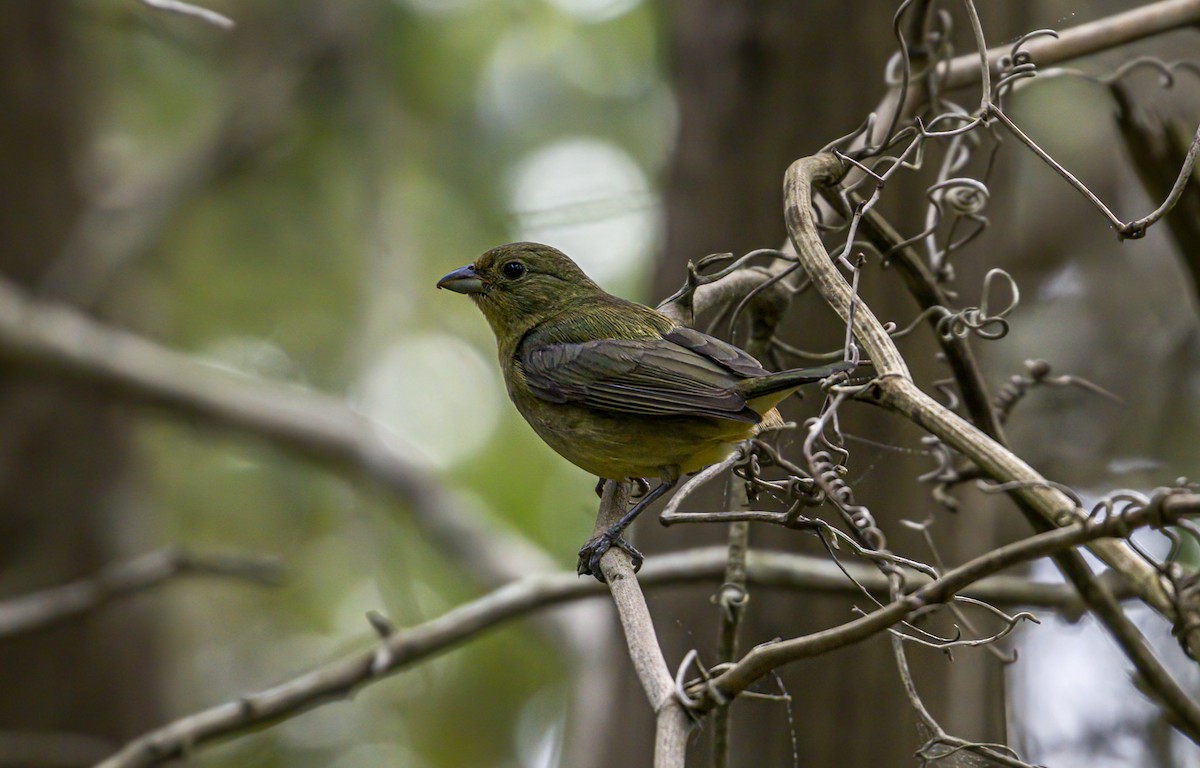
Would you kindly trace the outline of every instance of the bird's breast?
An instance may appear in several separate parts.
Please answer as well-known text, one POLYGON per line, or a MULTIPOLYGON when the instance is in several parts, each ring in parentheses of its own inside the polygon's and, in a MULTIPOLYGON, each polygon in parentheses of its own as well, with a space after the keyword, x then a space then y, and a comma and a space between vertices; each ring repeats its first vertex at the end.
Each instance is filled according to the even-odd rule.
POLYGON ((535 397, 525 384, 519 366, 511 365, 505 371, 509 394, 517 409, 538 435, 561 456, 591 474, 610 479, 658 476, 662 467, 675 467, 685 474, 726 458, 736 443, 753 435, 757 429, 756 424, 698 416, 655 417, 604 410, 567 403, 553 403, 535 397))

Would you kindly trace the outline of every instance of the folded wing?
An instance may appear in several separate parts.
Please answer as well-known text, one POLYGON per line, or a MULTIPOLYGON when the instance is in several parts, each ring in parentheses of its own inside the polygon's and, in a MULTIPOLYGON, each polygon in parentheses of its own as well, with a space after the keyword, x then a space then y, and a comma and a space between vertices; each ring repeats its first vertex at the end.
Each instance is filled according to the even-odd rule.
POLYGON ((521 352, 522 367, 528 386, 537 397, 554 403, 572 403, 606 411, 663 417, 700 415, 757 424, 762 418, 748 406, 736 387, 739 380, 767 373, 753 358, 732 346, 691 329, 674 329, 664 337, 631 340, 605 339, 574 343, 555 343, 531 346, 521 352))

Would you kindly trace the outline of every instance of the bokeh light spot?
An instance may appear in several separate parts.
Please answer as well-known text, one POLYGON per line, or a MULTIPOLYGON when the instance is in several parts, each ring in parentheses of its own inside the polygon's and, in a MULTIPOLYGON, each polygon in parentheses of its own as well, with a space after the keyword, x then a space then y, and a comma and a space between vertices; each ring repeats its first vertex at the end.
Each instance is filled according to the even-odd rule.
POLYGON ((499 424, 502 387, 495 365, 472 346, 456 337, 442 334, 427 334, 400 340, 380 355, 361 380, 357 402, 363 412, 408 440, 435 466, 447 467, 470 457, 484 446, 499 424))
POLYGON ((579 21, 591 23, 607 21, 625 14, 641 4, 641 0, 550 0, 550 4, 579 21))
POLYGON ((517 239, 542 242, 555 246, 569 255, 594 279, 601 283, 622 277, 643 258, 647 257, 654 240, 657 221, 657 204, 644 173, 629 154, 613 143, 589 137, 571 137, 548 145, 533 152, 516 165, 512 174, 510 206, 518 220, 517 239))

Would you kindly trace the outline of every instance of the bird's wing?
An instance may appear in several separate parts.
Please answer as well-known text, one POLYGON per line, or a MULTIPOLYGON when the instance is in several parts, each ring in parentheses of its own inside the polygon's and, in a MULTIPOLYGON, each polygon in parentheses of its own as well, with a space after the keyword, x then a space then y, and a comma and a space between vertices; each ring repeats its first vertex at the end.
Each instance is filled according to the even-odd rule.
POLYGON ((661 417, 699 415, 757 424, 762 418, 747 406, 745 397, 734 386, 743 378, 733 366, 749 367, 745 360, 754 360, 732 347, 720 352, 732 363, 719 362, 707 355, 676 342, 669 336, 629 340, 605 339, 574 343, 535 344, 521 351, 521 362, 527 385, 534 395, 549 402, 577 404, 606 411, 661 417))
POLYGON ((740 378, 764 376, 769 373, 756 359, 741 349, 728 343, 709 335, 684 326, 676 326, 663 335, 665 339, 688 349, 735 373, 740 374, 740 378))

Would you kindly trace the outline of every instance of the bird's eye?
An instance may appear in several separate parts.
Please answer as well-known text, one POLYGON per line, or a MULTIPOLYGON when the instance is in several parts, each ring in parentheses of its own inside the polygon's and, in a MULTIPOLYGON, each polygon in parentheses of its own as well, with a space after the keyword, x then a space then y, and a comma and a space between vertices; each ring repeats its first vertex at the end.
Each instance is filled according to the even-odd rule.
POLYGON ((504 264, 502 268, 503 274, 510 279, 517 279, 521 277, 526 273, 526 269, 525 265, 518 261, 511 261, 504 264))

